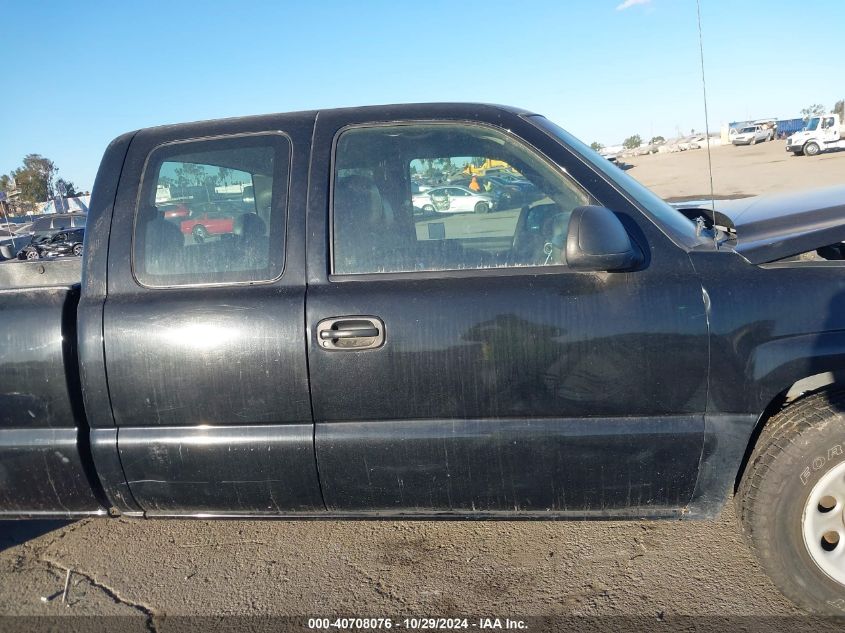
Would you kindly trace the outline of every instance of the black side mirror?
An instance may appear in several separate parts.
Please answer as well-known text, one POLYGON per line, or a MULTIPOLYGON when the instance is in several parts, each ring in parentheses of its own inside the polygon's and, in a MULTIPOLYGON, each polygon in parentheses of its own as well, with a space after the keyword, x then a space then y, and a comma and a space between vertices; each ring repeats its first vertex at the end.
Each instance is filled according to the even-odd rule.
POLYGON ((568 266, 576 270, 609 271, 630 270, 643 262, 643 256, 639 248, 633 243, 619 218, 607 208, 596 206, 582 206, 573 210, 568 226, 565 255, 568 266))
POLYGON ((0 258, 5 259, 3 260, 13 259, 15 255, 12 249, 9 245, 5 244, 0 246, 0 258))

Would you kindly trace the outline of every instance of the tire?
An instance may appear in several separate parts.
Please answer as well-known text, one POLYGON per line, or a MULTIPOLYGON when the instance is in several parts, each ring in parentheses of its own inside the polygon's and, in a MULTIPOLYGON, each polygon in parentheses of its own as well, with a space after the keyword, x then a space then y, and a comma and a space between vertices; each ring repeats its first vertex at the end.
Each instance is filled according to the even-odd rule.
POLYGON ((751 145, 756 145, 757 143, 757 139, 755 135, 750 142, 751 145))
POLYGON ((820 147, 817 143, 813 142, 809 142, 804 146, 803 150, 805 155, 810 156, 816 156, 821 152, 820 147))
POLYGON ((72 251, 73 255, 77 256, 81 256, 83 251, 83 245, 81 244, 75 244, 72 249, 72 251))
POLYGON ((815 614, 845 615, 845 562, 838 549, 845 548, 845 420, 839 413, 845 411, 845 390, 839 389, 810 395, 789 406, 770 419, 760 435, 749 460, 735 500, 743 533, 765 571, 782 593, 803 609, 815 614), (827 557, 836 553, 840 555, 839 560, 827 557))
POLYGON ((433 213, 436 211, 434 206, 430 204, 427 204, 422 207, 422 210, 426 213, 433 213))
POLYGON ((40 259, 40 255, 38 251, 34 249, 31 249, 26 251, 25 255, 25 259, 30 260, 35 260, 40 259))
POLYGON ((202 225, 197 224, 193 227, 192 231, 192 235, 194 239, 197 243, 203 243, 208 237, 208 232, 206 228, 202 225))
POLYGON ((489 213, 490 209, 489 204, 485 202, 481 201, 476 203, 474 209, 475 213, 480 214, 485 214, 489 213))

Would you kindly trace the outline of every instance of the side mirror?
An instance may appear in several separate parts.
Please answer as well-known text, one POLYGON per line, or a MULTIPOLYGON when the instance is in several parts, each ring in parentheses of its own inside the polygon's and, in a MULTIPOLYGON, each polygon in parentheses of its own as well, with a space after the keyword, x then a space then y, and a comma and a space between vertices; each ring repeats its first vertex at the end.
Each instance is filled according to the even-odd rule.
POLYGON ((567 263, 570 268, 576 270, 603 271, 613 271, 628 270, 634 268, 643 262, 643 256, 639 248, 633 243, 619 218, 607 208, 596 206, 582 206, 573 210, 568 227, 565 254, 567 263))
POLYGON ((11 247, 7 244, 2 244, 4 245, 0 245, 0 258, 5 260, 12 259, 16 256, 15 255, 11 247))

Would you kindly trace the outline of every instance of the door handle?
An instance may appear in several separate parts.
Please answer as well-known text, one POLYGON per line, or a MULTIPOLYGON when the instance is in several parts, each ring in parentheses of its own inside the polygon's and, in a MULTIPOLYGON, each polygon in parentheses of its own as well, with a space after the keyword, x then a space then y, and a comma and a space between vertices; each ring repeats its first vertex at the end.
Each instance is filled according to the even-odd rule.
POLYGON ((345 329, 331 329, 321 330, 319 334, 321 340, 342 339, 367 338, 377 337, 380 331, 375 327, 356 327, 345 329))
POLYGON ((321 320, 317 325, 316 334, 319 345, 322 349, 329 351, 350 351, 374 349, 384 345, 385 335, 384 323, 378 317, 364 316, 346 316, 321 320))

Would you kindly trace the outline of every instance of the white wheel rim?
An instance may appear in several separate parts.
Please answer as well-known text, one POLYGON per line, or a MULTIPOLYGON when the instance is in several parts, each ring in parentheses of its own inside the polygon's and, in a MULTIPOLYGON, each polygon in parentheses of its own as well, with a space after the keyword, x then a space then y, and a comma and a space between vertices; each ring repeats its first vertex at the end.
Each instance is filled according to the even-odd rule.
POLYGON ((838 583, 845 585, 845 461, 828 471, 813 488, 809 496, 804 510, 802 526, 804 542, 808 552, 815 563, 822 571, 838 583))

